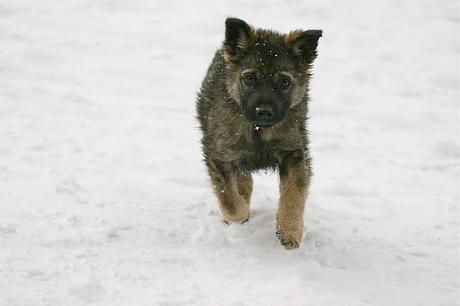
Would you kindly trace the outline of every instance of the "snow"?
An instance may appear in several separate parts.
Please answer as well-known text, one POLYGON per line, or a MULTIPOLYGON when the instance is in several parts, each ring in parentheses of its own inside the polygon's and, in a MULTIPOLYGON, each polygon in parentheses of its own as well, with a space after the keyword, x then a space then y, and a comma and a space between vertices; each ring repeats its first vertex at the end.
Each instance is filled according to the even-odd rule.
POLYGON ((459 5, 457 1, 427 2, 348 2, 236 1, 151 2, 91 1, 44 2, 10 1, 0 3, 0 305, 432 305, 459 305, 459 182, 460 178, 459 81, 459 5), (283 250, 275 235, 275 217, 278 195, 276 174, 262 172, 256 177, 250 222, 228 226, 223 223, 201 158, 198 124, 195 118, 195 96, 213 54, 223 38, 224 20, 228 16, 240 17, 255 25, 285 32, 297 28, 323 29, 311 87, 310 128, 314 175, 305 217, 305 237, 300 250, 283 250))

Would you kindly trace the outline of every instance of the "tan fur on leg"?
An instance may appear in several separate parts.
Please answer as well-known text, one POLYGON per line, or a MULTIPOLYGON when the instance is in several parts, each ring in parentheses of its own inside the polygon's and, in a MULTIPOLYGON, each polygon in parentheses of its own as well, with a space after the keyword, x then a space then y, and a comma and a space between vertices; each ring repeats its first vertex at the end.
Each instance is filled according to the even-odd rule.
POLYGON ((307 195, 307 188, 309 184, 309 175, 308 170, 304 161, 288 160, 280 167, 280 198, 279 209, 277 215, 277 230, 276 234, 282 245, 289 249, 298 248, 301 242, 303 235, 303 217, 305 202, 307 195))
POLYGON ((223 169, 219 169, 213 161, 207 161, 209 171, 214 191, 218 198, 220 209, 226 222, 242 223, 248 220, 249 216, 249 208, 245 199, 239 194, 238 189, 237 174, 233 171, 227 171, 223 172, 223 169))
POLYGON ((250 205, 250 201, 252 193, 253 186, 253 182, 251 174, 248 172, 244 172, 240 170, 239 169, 236 173, 239 194, 245 199, 248 205, 250 205))

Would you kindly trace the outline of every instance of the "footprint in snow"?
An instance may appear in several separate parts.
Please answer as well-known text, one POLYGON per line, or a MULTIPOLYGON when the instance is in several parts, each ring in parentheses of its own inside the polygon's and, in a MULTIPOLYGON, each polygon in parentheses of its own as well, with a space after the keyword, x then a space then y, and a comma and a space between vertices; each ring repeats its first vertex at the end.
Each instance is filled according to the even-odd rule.
POLYGON ((100 282, 96 280, 92 280, 80 285, 71 286, 68 293, 74 296, 87 303, 97 302, 101 300, 104 296, 106 292, 106 290, 100 282))
POLYGON ((16 233, 16 228, 11 225, 4 224, 0 224, 0 235, 3 236, 7 236, 12 235, 16 233))

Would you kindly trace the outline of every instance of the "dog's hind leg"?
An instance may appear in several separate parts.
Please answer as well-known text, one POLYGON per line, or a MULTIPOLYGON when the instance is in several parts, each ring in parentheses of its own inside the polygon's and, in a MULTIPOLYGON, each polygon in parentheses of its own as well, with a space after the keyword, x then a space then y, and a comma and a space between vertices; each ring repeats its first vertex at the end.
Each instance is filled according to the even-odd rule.
POLYGON ((250 205, 250 203, 253 187, 253 182, 251 173, 241 170, 236 170, 237 181, 239 194, 245 199, 248 205, 250 205))
POLYGON ((305 202, 307 195, 307 191, 310 180, 310 171, 302 152, 294 152, 284 158, 280 166, 280 194, 279 207, 277 215, 277 229, 276 234, 282 245, 288 249, 298 248, 301 242, 303 234, 303 218, 305 202))
POLYGON ((206 162, 213 186, 214 191, 218 198, 220 209, 223 215, 225 222, 230 223, 242 223, 248 220, 249 216, 249 207, 244 197, 239 193, 238 188, 237 172, 231 164, 207 159, 206 162))

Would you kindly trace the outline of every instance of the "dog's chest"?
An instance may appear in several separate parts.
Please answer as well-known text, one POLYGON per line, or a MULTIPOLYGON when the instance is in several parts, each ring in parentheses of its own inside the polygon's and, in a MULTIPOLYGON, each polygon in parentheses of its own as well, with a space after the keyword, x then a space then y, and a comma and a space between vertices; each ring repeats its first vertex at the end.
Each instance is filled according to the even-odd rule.
POLYGON ((234 162, 239 167, 250 171, 254 170, 270 168, 276 168, 280 162, 281 152, 283 147, 282 140, 273 136, 269 138, 264 135, 262 131, 255 131, 250 140, 243 140, 239 142, 239 145, 234 149, 238 149, 240 158, 234 162))

